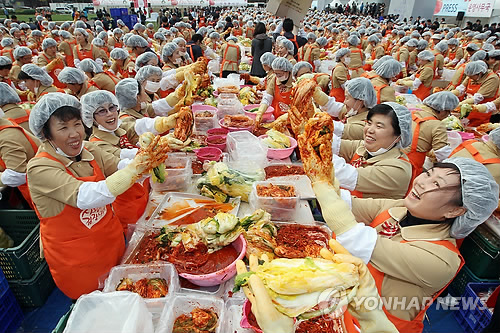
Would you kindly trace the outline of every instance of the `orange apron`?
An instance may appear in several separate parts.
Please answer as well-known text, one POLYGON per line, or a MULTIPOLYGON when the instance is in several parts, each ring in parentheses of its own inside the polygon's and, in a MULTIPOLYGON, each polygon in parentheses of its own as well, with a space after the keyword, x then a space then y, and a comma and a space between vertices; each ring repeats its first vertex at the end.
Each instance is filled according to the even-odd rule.
POLYGON ((279 116, 280 116, 288 112, 289 107, 291 103, 291 96, 292 90, 290 89, 289 91, 285 92, 281 92, 277 83, 277 78, 275 78, 275 88, 272 105, 271 105, 274 109, 273 113, 276 120, 279 116))
MULTIPOLYGON (((359 53, 360 55, 361 61, 363 61, 363 54, 362 50, 358 49, 354 50, 351 50, 351 54, 354 53, 359 53)), ((350 67, 348 68, 352 71, 356 71, 361 68, 363 68, 363 66, 358 66, 360 67, 350 67)))
POLYGON ((123 46, 123 45, 120 41, 113 37, 113 38, 115 41, 114 49, 115 48, 122 48, 123 46))
MULTIPOLYGON (((58 215, 51 217, 41 217, 35 206, 35 210, 40 219, 40 234, 44 250, 44 254, 53 278, 59 289, 68 297, 76 299, 83 294, 90 293, 98 288, 98 278, 107 273, 111 268, 119 263, 125 249, 125 241, 122 228, 110 205, 98 208, 82 210, 68 205, 58 215), (86 225, 92 226, 90 230, 86 225)), ((81 181, 97 182, 106 179, 96 161, 92 159, 90 163, 94 171, 92 176, 86 177, 75 177, 70 170, 66 168, 67 173, 81 181)), ((36 158, 47 158, 60 163, 60 161, 46 152, 36 154, 36 158)))
MULTIPOLYGON (((427 304, 424 309, 421 310, 413 320, 409 321, 401 319, 389 313, 384 306, 383 309, 388 318, 396 327, 399 332, 410 333, 422 333, 424 326, 423 322, 426 311, 435 300, 448 286, 453 280, 452 278, 444 287, 433 295, 432 301, 427 304)), ((461 263, 454 277, 456 276, 463 266, 465 262, 459 251, 455 245, 449 241, 444 240, 440 241, 427 241, 427 242, 443 246, 457 254, 460 258, 461 263)), ((380 296, 381 293, 383 281, 385 274, 375 268, 369 263, 368 267, 375 281, 380 296)), ((370 226, 374 228, 391 217, 388 210, 386 210, 377 216, 372 222, 370 226)), ((403 241, 400 243, 411 243, 407 241, 403 241)))
MULTIPOLYGON (((13 125, 8 125, 0 126, 0 131, 7 128, 16 128, 22 131, 22 132, 26 138, 29 142, 34 152, 36 153, 38 149, 38 147, 34 141, 33 141, 22 127, 15 123, 13 119, 8 118, 8 119, 12 124, 13 125)), ((31 208, 33 208, 33 204, 27 183, 24 184, 17 187, 31 208)), ((0 158, 0 165, 3 169, 3 170, 7 169, 5 162, 0 158)))
POLYGON ((432 116, 421 118, 412 113, 412 119, 416 124, 416 126, 413 135, 411 149, 407 155, 409 159, 412 166, 415 170, 416 175, 421 174, 423 167, 424 161, 425 163, 426 152, 418 152, 417 149, 419 137, 420 128, 420 124, 428 120, 437 120, 437 118, 432 116))
MULTIPOLYGON (((420 83, 422 84, 418 87, 418 89, 412 91, 412 95, 413 94, 418 97, 422 101, 431 94, 432 86, 432 85, 428 87, 425 86, 424 83, 420 83)), ((416 78, 418 78, 420 77, 420 73, 416 73, 416 78)))
POLYGON ((388 85, 387 84, 383 84, 381 85, 373 86, 376 92, 377 100, 377 104, 380 104, 381 102, 381 90, 386 87, 388 87, 388 85))
POLYGON ((18 125, 20 125, 25 122, 29 122, 30 110, 25 110, 26 114, 26 115, 21 117, 15 118, 7 118, 10 120, 14 122, 18 125))
MULTIPOLYGON (((341 63, 338 63, 332 71, 332 87, 330 92, 330 96, 335 98, 336 101, 339 102, 343 103, 345 99, 345 91, 342 87, 334 88, 333 85, 333 73, 335 69, 338 66, 345 66, 341 63)), ((347 73, 347 80, 350 80, 351 78, 349 72, 349 71, 346 67, 347 73)))
POLYGON ((14 62, 15 60, 13 54, 14 49, 4 49, 0 51, 0 55, 2 56, 6 56, 7 53, 9 55, 11 60, 14 62))
POLYGON ((90 50, 85 51, 81 51, 81 47, 78 43, 78 45, 76 45, 76 49, 78 58, 80 61, 88 58, 91 59, 93 59, 93 46, 92 44, 90 50))
POLYGON ((366 78, 370 80, 376 77, 377 77, 379 76, 375 73, 365 72, 361 74, 361 78, 362 77, 366 78))
MULTIPOLYGON (((48 73, 51 78, 53 79, 54 83, 52 84, 58 88, 62 88, 60 89, 66 88, 66 85, 62 83, 59 81, 57 76, 60 72, 61 70, 65 68, 65 67, 64 63, 58 63, 56 67, 53 68, 51 72, 48 73)), ((49 63, 52 61, 43 53, 42 52, 42 56, 46 59, 47 63, 49 63)))
MULTIPOLYGON (((306 61, 311 64, 312 68, 313 66, 313 71, 316 72, 317 70, 315 65, 313 61, 312 60, 312 55, 313 49, 315 49, 319 48, 312 45, 308 47, 309 51, 309 54, 308 59, 304 59, 304 61, 306 61)), ((305 54, 307 50, 304 50, 304 56, 305 54)))
POLYGON ((108 70, 104 71, 104 73, 108 75, 112 80, 115 84, 116 85, 120 80, 117 76, 110 71, 108 70))
POLYGON ((472 156, 476 161, 484 165, 486 164, 490 164, 499 163, 500 165, 500 158, 495 158, 485 159, 480 153, 472 144, 479 141, 477 141, 473 139, 472 140, 468 140, 459 145, 450 155, 450 157, 451 157, 458 152, 464 149, 466 149, 472 156))
MULTIPOLYGON (((237 64, 237 61, 235 61, 227 60, 226 57, 228 51, 230 47, 236 48, 237 52, 238 51, 238 47, 236 45, 228 44, 224 52, 223 57, 220 68, 220 76, 222 79, 222 74, 224 66, 225 63, 232 64, 237 64)), ((239 69, 235 70, 238 71, 238 70, 239 69)))
MULTIPOLYGON (((469 120, 469 126, 476 127, 484 123, 489 123, 491 116, 490 112, 481 113, 483 112, 472 111, 467 117, 469 120)), ((468 94, 473 95, 479 91, 481 84, 472 84, 470 78, 466 88, 466 95, 468 94)), ((496 95, 492 97, 483 99, 480 104, 482 104, 493 101, 495 100, 498 94, 498 90, 496 95)), ((494 73, 489 73, 487 77, 493 75, 497 75, 494 73)))
MULTIPOLYGON (((65 61, 67 65, 67 66, 71 67, 75 67, 74 64, 74 56, 72 51, 70 54, 71 55, 65 55, 65 61)), ((71 49, 74 49, 72 48, 76 47, 76 40, 71 40, 73 41, 67 41, 68 45, 69 44, 71 49)))
POLYGON ((242 36, 242 29, 240 28, 236 28, 232 30, 232 32, 233 36, 239 37, 237 36, 242 36))
MULTIPOLYGON (((372 65, 370 64, 365 64, 363 67, 364 70, 367 71, 371 71, 372 69, 372 65)), ((372 49, 370 60, 375 60, 376 56, 376 52, 374 47, 373 50, 372 49)))

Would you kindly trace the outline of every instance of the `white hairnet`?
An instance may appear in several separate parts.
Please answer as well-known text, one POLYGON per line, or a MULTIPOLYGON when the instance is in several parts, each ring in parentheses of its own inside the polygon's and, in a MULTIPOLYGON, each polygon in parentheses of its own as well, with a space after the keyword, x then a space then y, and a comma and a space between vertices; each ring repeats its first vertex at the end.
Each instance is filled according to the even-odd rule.
POLYGON ((8 84, 4 82, 0 82, 0 106, 13 103, 13 104, 21 102, 19 96, 15 90, 8 84))
POLYGON ((493 50, 488 52, 488 56, 491 58, 498 57, 500 56, 500 50, 493 50))
POLYGON ((133 35, 129 37, 126 42, 126 46, 129 47, 133 48, 134 47, 144 47, 144 48, 148 46, 148 42, 142 37, 137 35, 133 35))
POLYGON ((153 38, 158 40, 165 41, 166 39, 165 35, 160 32, 156 32, 153 36, 153 38))
POLYGON ((381 104, 389 105, 393 110, 398 118, 398 122, 401 134, 401 139, 399 143, 402 149, 406 148, 411 145, 412 141, 412 116, 410 111, 404 106, 400 104, 393 102, 385 102, 381 104))
POLYGON ((61 70, 61 71, 57 77, 59 81, 65 84, 82 84, 85 82, 86 76, 84 72, 76 68, 72 67, 65 67, 65 68, 61 70))
POLYGON ((178 38, 175 38, 171 41, 177 44, 183 43, 186 44, 186 40, 185 39, 181 37, 176 37, 178 38))
POLYGON ((220 40, 220 34, 214 31, 215 32, 212 32, 209 34, 209 38, 218 40, 219 38, 220 40))
POLYGON ((230 36, 225 39, 228 41, 232 41, 236 43, 238 41, 237 37, 233 36, 230 36))
POLYGON ((484 60, 485 59, 487 54, 486 51, 482 50, 480 50, 476 52, 470 57, 470 60, 471 62, 480 60, 484 60))
POLYGON ((43 36, 43 33, 39 30, 33 30, 31 33, 32 36, 41 37, 43 36))
POLYGON ((482 47, 483 50, 487 52, 492 51, 490 50, 494 50, 494 46, 493 45, 488 43, 484 43, 482 47))
POLYGON ((485 73, 488 71, 488 67, 485 62, 478 60, 480 61, 473 61, 468 63, 465 68, 464 72, 466 76, 476 75, 481 73, 485 73))
POLYGON ((137 23, 133 26, 133 30, 135 30, 146 29, 146 28, 143 24, 139 23, 137 23))
POLYGON ((495 129, 489 133, 489 140, 492 141, 500 150, 500 127, 495 129))
POLYGON ((89 37, 89 33, 83 28, 76 28, 74 31, 75 36, 78 33, 82 34, 85 38, 88 38, 89 37))
POLYGON ((419 51, 424 50, 428 47, 428 42, 425 40, 419 40, 417 48, 419 51))
POLYGON ((283 39, 279 41, 281 42, 279 42, 282 46, 286 48, 289 54, 293 54, 294 52, 294 46, 293 42, 292 42, 286 38, 283 39))
POLYGON ((290 72, 292 71, 293 67, 289 60, 285 58, 281 57, 278 57, 273 61, 271 66, 273 70, 279 70, 283 71, 290 72))
POLYGON ((172 55, 176 50, 178 48, 178 44, 177 44, 173 42, 170 42, 165 44, 162 50, 162 58, 164 62, 166 62, 168 61, 168 57, 172 55))
POLYGON ((36 80, 40 81, 42 85, 46 86, 50 86, 53 84, 53 80, 45 70, 45 69, 41 68, 34 64, 29 63, 31 64, 26 64, 21 67, 21 71, 23 72, 35 80, 36 80))
POLYGON ((455 157, 444 160, 443 163, 451 163, 458 167, 460 171, 461 185, 461 190, 463 205, 467 210, 464 215, 455 218, 450 230, 450 236, 457 239, 462 239, 469 235, 474 229, 488 218, 498 206, 499 188, 491 174, 484 165, 470 158, 455 157))
POLYGON ((459 102, 458 97, 449 91, 442 91, 440 92, 434 93, 430 95, 424 99, 423 103, 433 109, 439 111, 449 111, 453 110, 458 106, 459 102))
POLYGON ((92 45, 94 45, 98 47, 104 47, 105 45, 105 41, 100 38, 97 37, 92 40, 92 45))
POLYGON ((86 25, 85 22, 84 22, 80 20, 79 20, 75 22, 75 27, 77 28, 86 29, 86 25))
POLYGON ((70 23, 68 22, 63 22, 61 25, 61 29, 69 29, 70 27, 70 23))
POLYGON ((297 62, 294 66, 293 64, 292 74, 295 78, 296 77, 298 72, 302 69, 304 68, 308 68, 312 73, 313 69, 312 65, 308 62, 304 61, 299 61, 301 62, 297 62))
POLYGON ((119 34, 123 35, 123 30, 119 28, 115 28, 113 31, 113 34, 119 34))
POLYGON ((454 38, 450 38, 448 41, 448 45, 455 45, 455 46, 459 45, 459 43, 458 39, 454 38))
POLYGON ((136 71, 147 64, 151 61, 156 61, 156 66, 158 63, 158 58, 156 54, 152 52, 145 52, 138 56, 135 62, 136 71))
POLYGON ((108 37, 107 32, 103 31, 101 32, 97 35, 97 38, 99 38, 103 40, 108 37))
POLYGON ((152 23, 147 23, 146 26, 148 29, 153 29, 154 28, 154 24, 152 23))
POLYGON ((315 41, 317 37, 315 33, 311 32, 307 34, 307 39, 311 39, 315 41))
POLYGON ((139 69, 135 77, 135 79, 141 83, 142 83, 152 76, 155 75, 159 76, 161 79, 163 71, 157 66, 149 65, 145 65, 139 69))
POLYGON ((115 48, 110 52, 110 56, 112 59, 119 60, 124 60, 128 58, 130 54, 125 49, 119 48, 115 48))
POLYGON ((71 33, 65 30, 61 30, 59 33, 60 36, 64 39, 70 39, 74 36, 71 33))
POLYGON ((82 120, 85 125, 90 128, 92 127, 94 118, 93 117, 96 110, 101 106, 106 103, 110 103, 118 107, 118 101, 114 94, 108 91, 104 90, 99 90, 88 93, 82 96, 80 100, 82 107, 82 120))
POLYGON ((407 41, 409 42, 406 42, 406 45, 409 47, 417 47, 418 45, 418 40, 414 38, 411 39, 407 41))
POLYGON ((435 56, 434 55, 431 51, 427 50, 426 50, 419 52, 417 56, 419 58, 417 59, 429 61, 434 61, 435 56))
POLYGON ((447 51, 448 49, 448 43, 445 41, 441 41, 435 45, 435 49, 440 52, 443 53, 447 51))
POLYGON ((466 49, 470 49, 474 51, 478 51, 479 50, 479 46, 477 44, 473 43, 469 43, 466 47, 466 49))
POLYGON ((350 55, 351 51, 347 48, 342 48, 337 51, 336 52, 334 56, 335 57, 335 61, 337 62, 341 61, 339 60, 346 55, 350 55))
POLYGON ((118 19, 117 22, 118 25, 125 26, 124 21, 122 19, 118 19))
POLYGON ((261 55, 260 60, 262 65, 267 65, 271 67, 273 61, 277 58, 273 53, 269 52, 265 52, 265 53, 261 55))
POLYGON ((22 46, 23 47, 18 47, 14 49, 13 54, 14 59, 17 60, 27 55, 32 55, 32 51, 28 47, 22 46))
POLYGON ((367 40, 369 42, 373 42, 377 44, 380 43, 380 39, 375 35, 374 34, 370 36, 369 36, 367 40))
POLYGON ((366 108, 370 109, 377 104, 377 100, 375 90, 370 80, 362 77, 358 77, 353 79, 346 82, 345 89, 346 92, 355 99, 363 101, 366 108))
POLYGON ((85 59, 80 62, 78 67, 83 71, 87 73, 92 73, 96 74, 101 72, 103 71, 102 68, 92 59, 89 58, 85 59))
POLYGON ((350 45, 354 46, 358 46, 360 42, 359 36, 358 38, 356 35, 351 35, 347 38, 347 41, 350 45))
POLYGON ((137 106, 137 97, 139 93, 139 84, 137 80, 132 78, 126 78, 118 82, 115 87, 115 94, 119 104, 120 109, 123 110, 137 106))
POLYGON ((0 66, 12 65, 12 60, 9 58, 5 56, 0 56, 0 66))
POLYGON ((14 45, 14 40, 11 38, 6 37, 1 40, 1 43, 0 43, 2 47, 5 47, 14 45))
POLYGON ((41 140, 45 140, 42 130, 43 127, 55 111, 62 107, 69 106, 81 110, 81 105, 77 98, 68 94, 57 92, 53 92, 45 95, 36 103, 31 112, 29 118, 29 128, 34 135, 41 140))
POLYGON ((395 59, 391 57, 384 61, 380 64, 378 64, 381 60, 377 61, 378 66, 375 68, 375 72, 380 76, 384 78, 388 79, 392 78, 396 76, 401 72, 402 68, 402 66, 400 62, 395 59))
POLYGON ((328 42, 328 41, 325 37, 321 37, 316 40, 317 44, 321 47, 324 47, 328 42))

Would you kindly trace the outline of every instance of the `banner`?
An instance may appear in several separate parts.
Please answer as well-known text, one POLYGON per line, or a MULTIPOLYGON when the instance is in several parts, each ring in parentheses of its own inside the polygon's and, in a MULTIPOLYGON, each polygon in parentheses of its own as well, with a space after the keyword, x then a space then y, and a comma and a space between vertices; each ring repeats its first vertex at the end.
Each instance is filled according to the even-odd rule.
POLYGON ((491 17, 495 0, 470 0, 468 3, 467 10, 465 16, 470 17, 491 17))
POLYGON ((437 0, 433 16, 452 16, 456 17, 459 11, 466 12, 469 1, 465 0, 437 0))

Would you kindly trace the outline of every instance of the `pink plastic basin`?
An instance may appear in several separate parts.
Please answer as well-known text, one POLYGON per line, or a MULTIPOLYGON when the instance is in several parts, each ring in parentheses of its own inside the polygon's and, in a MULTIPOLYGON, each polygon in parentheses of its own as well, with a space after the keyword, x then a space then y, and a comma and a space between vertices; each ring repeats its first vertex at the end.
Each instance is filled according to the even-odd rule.
MULTIPOLYGON (((249 117, 250 118, 255 120, 256 118, 257 113, 255 112, 251 112, 247 111, 249 110, 260 107, 260 104, 252 104, 248 105, 243 108, 244 110, 245 115, 249 117)), ((270 105, 263 115, 262 120, 263 121, 265 122, 273 120, 273 116, 274 108, 270 105)))
POLYGON ((484 135, 483 134, 482 139, 484 142, 488 142, 489 140, 489 135, 484 135))
MULTIPOLYGON (((268 150, 267 157, 271 159, 284 159, 289 157, 297 146, 297 142, 293 137, 289 137, 291 146, 290 148, 278 149, 268 148, 268 150)), ((258 139, 263 139, 267 137, 269 135, 263 135, 258 137, 260 138, 258 139)))
POLYGON ((208 146, 211 147, 215 147, 221 150, 222 151, 224 151, 226 146, 226 135, 215 135, 213 136, 208 136, 206 140, 208 146), (215 143, 215 141, 222 141, 223 138, 224 142, 222 143, 215 143))
POLYGON ((254 126, 244 127, 231 127, 224 125, 224 119, 220 119, 219 122, 220 127, 226 129, 230 132, 243 131, 251 131, 253 127, 254 126))
POLYGON ((251 311, 251 302, 247 299, 246 299, 243 306, 243 314, 242 318, 240 322, 240 326, 243 328, 250 329, 257 333, 264 333, 261 329, 251 325, 248 320, 248 317, 251 311))
POLYGON ((207 130, 207 135, 210 136, 221 135, 225 135, 230 132, 229 131, 229 130, 225 128, 215 128, 207 130))
POLYGON ((474 134, 472 133, 458 131, 460 132, 458 132, 462 138, 463 141, 474 139, 474 134))
POLYGON ((198 149, 197 148, 196 155, 199 161, 203 162, 208 161, 218 161, 220 160, 222 156, 222 150, 216 147, 203 147, 198 149))
POLYGON ((247 244, 245 238, 241 235, 231 244, 236 250, 240 254, 237 259, 231 264, 225 268, 216 272, 208 274, 200 275, 196 275, 184 273, 178 275, 182 277, 199 286, 214 286, 219 285, 235 276, 237 272, 236 269, 236 261, 238 260, 242 260, 246 253, 247 244))

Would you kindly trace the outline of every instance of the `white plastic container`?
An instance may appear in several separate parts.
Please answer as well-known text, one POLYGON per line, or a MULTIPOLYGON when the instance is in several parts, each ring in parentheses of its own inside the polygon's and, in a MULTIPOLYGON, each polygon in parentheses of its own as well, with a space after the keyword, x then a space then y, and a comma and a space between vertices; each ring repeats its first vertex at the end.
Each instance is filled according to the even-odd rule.
POLYGON ((259 181, 254 183, 249 199, 250 204, 253 209, 263 209, 270 213, 273 221, 293 221, 299 204, 300 199, 293 183, 292 182, 278 181, 259 181), (292 186, 295 191, 295 196, 291 197, 267 197, 258 195, 257 188, 260 185, 271 185, 281 185, 292 186))
POLYGON ((215 128, 217 123, 216 118, 217 108, 207 105, 193 105, 192 108, 194 115, 194 119, 195 131, 199 133, 206 133, 210 129, 215 128), (211 116, 204 115, 204 113, 210 113, 211 116))
POLYGON ((169 156, 165 161, 166 170, 167 174, 164 182, 160 183, 154 182, 152 179, 150 180, 152 188, 156 191, 181 191, 185 190, 190 182, 192 174, 191 161, 190 157, 173 156, 169 156), (179 167, 181 168, 174 168, 179 167))
POLYGON ((230 166, 242 172, 251 173, 258 169, 264 168, 268 163, 267 155, 268 149, 258 138, 248 131, 240 131, 236 132, 229 132, 226 138, 226 149, 229 156, 228 161, 230 166))
POLYGON ((192 310, 196 308, 209 309, 218 314, 218 325, 215 333, 229 333, 224 330, 225 324, 225 305, 222 299, 209 296, 197 295, 176 295, 174 298, 172 303, 164 308, 158 328, 156 332, 159 333, 171 333, 173 330, 173 326, 176 319, 182 314, 189 315, 192 310))
POLYGON ((232 115, 243 114, 243 106, 235 94, 231 94, 223 93, 218 96, 217 103, 217 110, 218 108, 217 116, 219 120, 224 118, 225 115, 232 115))
POLYGON ((253 329, 246 329, 241 327, 240 323, 242 319, 243 315, 243 305, 246 299, 247 298, 239 298, 235 299, 231 299, 226 302, 226 325, 225 332, 232 333, 254 333, 253 329))

